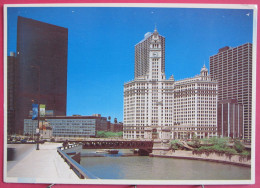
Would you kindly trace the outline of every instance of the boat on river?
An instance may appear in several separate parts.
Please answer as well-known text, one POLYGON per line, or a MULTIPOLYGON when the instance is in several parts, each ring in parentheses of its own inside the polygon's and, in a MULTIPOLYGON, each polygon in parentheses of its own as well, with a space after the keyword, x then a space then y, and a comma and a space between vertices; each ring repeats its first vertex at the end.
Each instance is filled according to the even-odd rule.
POLYGON ((119 150, 107 150, 107 153, 112 154, 118 154, 119 150))
POLYGON ((107 150, 98 150, 94 153, 105 154, 103 153, 114 154, 118 154, 119 150, 109 149, 105 149, 107 150))

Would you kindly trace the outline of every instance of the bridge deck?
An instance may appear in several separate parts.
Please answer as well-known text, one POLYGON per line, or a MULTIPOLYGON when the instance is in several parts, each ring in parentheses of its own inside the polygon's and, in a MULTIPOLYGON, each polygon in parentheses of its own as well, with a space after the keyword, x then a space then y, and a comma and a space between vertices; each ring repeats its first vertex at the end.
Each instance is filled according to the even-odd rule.
POLYGON ((82 141, 72 140, 68 141, 71 142, 78 142, 82 143, 83 147, 83 149, 150 149, 150 151, 153 147, 153 141, 151 140, 133 140, 115 139, 91 139, 82 141))

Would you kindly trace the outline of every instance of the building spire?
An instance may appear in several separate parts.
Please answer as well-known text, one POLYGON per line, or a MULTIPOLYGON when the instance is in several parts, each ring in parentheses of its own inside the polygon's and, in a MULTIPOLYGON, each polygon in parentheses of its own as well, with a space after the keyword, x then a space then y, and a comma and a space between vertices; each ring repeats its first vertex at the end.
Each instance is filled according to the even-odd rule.
POLYGON ((203 68, 201 70, 201 75, 203 76, 207 76, 208 74, 208 70, 205 65, 205 64, 204 62, 203 68))
POLYGON ((155 26, 154 33, 158 33, 157 29, 157 25, 155 23, 155 26))

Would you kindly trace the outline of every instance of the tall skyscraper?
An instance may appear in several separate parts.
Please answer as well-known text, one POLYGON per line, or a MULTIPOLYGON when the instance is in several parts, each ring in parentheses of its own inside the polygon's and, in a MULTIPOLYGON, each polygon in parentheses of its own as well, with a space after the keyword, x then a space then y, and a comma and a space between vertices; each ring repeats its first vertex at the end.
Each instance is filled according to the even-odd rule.
MULTIPOLYGON (((229 101, 231 99, 236 99, 239 104, 243 105, 243 129, 245 139, 251 139, 251 132, 252 118, 251 120, 252 112, 252 44, 247 43, 240 46, 232 48, 228 47, 221 48, 217 54, 210 57, 210 72, 212 79, 217 80, 219 85, 218 94, 218 99, 219 103, 224 104, 223 100, 229 101)), ((228 126, 227 124, 223 126, 228 126)))
POLYGON ((153 33, 146 34, 144 39, 135 46, 135 78, 134 80, 124 84, 124 127, 123 134, 124 138, 129 139, 154 138, 163 139, 169 136, 173 139, 190 138, 194 135, 201 138, 217 136, 217 82, 212 81, 205 66, 201 70, 201 74, 197 76, 175 82, 173 75, 167 80, 165 76, 165 38, 159 35, 156 28, 153 33))
POLYGON ((7 57, 7 124, 9 125, 8 128, 8 134, 10 134, 14 132, 15 114, 15 100, 14 96, 15 92, 15 78, 16 60, 15 53, 11 51, 10 56, 7 57))
POLYGON ((67 82, 67 60, 68 38, 68 30, 69 29, 34 20, 22 17, 18 17, 17 30, 17 65, 15 75, 15 92, 14 96, 15 102, 15 122, 14 133, 23 133, 23 124, 24 120, 28 115, 32 107, 32 101, 41 104, 46 104, 46 108, 54 111, 54 115, 66 115, 67 82))
POLYGON ((165 50, 165 41, 164 37, 160 36, 156 28, 153 33, 146 34, 144 39, 135 46, 135 79, 129 82, 124 85, 124 138, 133 139, 144 138, 145 133, 145 128, 149 127, 153 129, 154 135, 155 133, 160 139, 162 135, 162 130, 164 126, 169 126, 173 125, 173 89, 174 81, 173 76, 166 80, 165 75, 165 58, 164 54, 165 50))

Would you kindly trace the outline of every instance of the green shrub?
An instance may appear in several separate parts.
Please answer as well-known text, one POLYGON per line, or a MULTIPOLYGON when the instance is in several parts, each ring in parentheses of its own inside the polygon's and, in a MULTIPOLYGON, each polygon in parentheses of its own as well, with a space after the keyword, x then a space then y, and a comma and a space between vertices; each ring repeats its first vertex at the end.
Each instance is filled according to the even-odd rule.
POLYGON ((225 149, 225 153, 227 153, 233 155, 237 154, 237 151, 235 149, 231 148, 227 148, 225 149))
POLYGON ((172 144, 174 144, 179 142, 179 140, 173 140, 169 143, 172 144))
POLYGON ((234 142, 234 148, 238 153, 242 153, 244 151, 245 147, 240 141, 241 140, 236 139, 234 142))
POLYGON ((171 149, 176 150, 184 148, 183 147, 182 143, 178 140, 172 140, 170 143, 171 147, 170 145, 171 149))
POLYGON ((123 132, 113 132, 101 131, 97 131, 96 137, 99 138, 103 138, 118 137, 122 137, 123 136, 123 132))
POLYGON ((229 138, 224 138, 226 137, 223 138, 213 137, 209 139, 209 144, 217 145, 221 147, 225 147, 223 148, 227 147, 229 140, 229 138))
POLYGON ((205 153, 211 153, 222 154, 233 155, 237 154, 237 151, 234 149, 228 147, 224 148, 219 146, 220 145, 215 145, 211 146, 202 146, 196 149, 194 149, 195 153, 200 153, 198 154, 205 153))
POLYGON ((239 154, 243 156, 248 156, 252 154, 248 151, 244 150, 244 151, 239 154))
POLYGON ((204 139, 201 139, 201 142, 204 144, 210 144, 210 139, 206 138, 202 138, 204 139))

